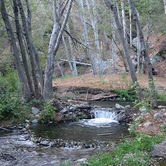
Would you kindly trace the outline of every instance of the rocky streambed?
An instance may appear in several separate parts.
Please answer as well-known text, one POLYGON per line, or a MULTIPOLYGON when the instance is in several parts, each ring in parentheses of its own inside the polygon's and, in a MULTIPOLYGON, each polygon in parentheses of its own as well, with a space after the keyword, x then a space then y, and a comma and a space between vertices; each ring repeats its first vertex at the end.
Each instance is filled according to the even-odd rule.
MULTIPOLYGON (((55 123, 50 123, 44 124, 32 123, 32 124, 28 121, 24 124, 13 127, 8 128, 4 127, 0 127, 0 165, 5 166, 57 166, 61 163, 66 162, 70 162, 75 165, 80 165, 81 162, 86 162, 87 159, 93 156, 98 152, 110 152, 115 148, 115 143, 120 142, 122 137, 130 137, 128 130, 127 123, 133 120, 134 114, 132 109, 129 105, 123 106, 119 104, 115 104, 114 108, 102 108, 98 106, 93 106, 87 103, 80 103, 76 102, 71 105, 64 105, 60 108, 58 113, 59 117, 56 119, 55 123), (77 121, 77 116, 79 118, 77 121)), ((33 108, 32 112, 36 118, 40 116, 40 111, 33 108)), ((162 145, 162 147, 166 145, 162 145)))
MULTIPOLYGON (((126 125, 121 125, 118 121, 124 122, 124 115, 125 119, 129 118, 127 113, 129 111, 129 107, 124 107, 117 104, 114 110, 110 108, 102 108, 95 106, 95 107, 85 103, 81 103, 81 104, 77 102, 71 105, 67 105, 60 109, 57 114, 58 118, 54 123, 41 124, 35 123, 29 123, 29 121, 19 126, 10 128, 0 127, 0 165, 7 166, 55 166, 68 161, 76 165, 84 161, 90 157, 95 155, 99 151, 112 151, 115 145, 115 143, 121 139, 122 135, 126 136, 129 134, 126 125), (109 118, 113 110, 115 116, 119 115, 117 119, 116 118, 114 123, 106 122, 102 122, 102 126, 97 126, 96 123, 92 125, 87 124, 87 120, 88 121, 95 119, 96 114, 107 116, 107 120, 109 118), (78 117, 81 121, 76 121, 78 117)), ((32 108, 32 112, 34 115, 34 117, 39 117, 41 112, 34 108, 32 108)))
MULTIPOLYGON (((27 128, 27 124, 23 125, 8 129, 6 128, 1 128, 0 137, 0 165, 5 166, 56 166, 64 162, 70 162, 78 166, 80 162, 84 162, 90 157, 94 155, 99 151, 110 151, 114 148, 115 144, 114 145, 113 139, 116 136, 111 136, 112 140, 104 141, 103 136, 99 134, 98 136, 100 139, 97 138, 97 133, 101 133, 99 131, 92 136, 96 136, 96 140, 91 136, 85 139, 85 138, 82 134, 82 139, 80 139, 81 135, 81 131, 78 131, 80 128, 76 131, 77 135, 73 136, 71 132, 73 128, 70 131, 68 125, 68 133, 65 133, 65 131, 61 131, 62 133, 64 132, 65 137, 63 137, 63 134, 58 136, 64 138, 69 138, 65 139, 48 138, 47 132, 51 132, 51 134, 56 133, 56 131, 49 127, 43 126, 38 125, 37 128, 43 130, 38 133, 34 130, 32 131, 27 128), (47 129, 46 134, 44 134, 44 129, 47 129), (40 137, 39 133, 44 137, 40 137), (67 134, 71 134, 68 137, 67 134)), ((116 139, 120 140, 119 139, 120 132, 116 139)), ((60 130, 64 127, 62 124, 60 130)), ((87 135, 88 137, 88 132, 87 135)))

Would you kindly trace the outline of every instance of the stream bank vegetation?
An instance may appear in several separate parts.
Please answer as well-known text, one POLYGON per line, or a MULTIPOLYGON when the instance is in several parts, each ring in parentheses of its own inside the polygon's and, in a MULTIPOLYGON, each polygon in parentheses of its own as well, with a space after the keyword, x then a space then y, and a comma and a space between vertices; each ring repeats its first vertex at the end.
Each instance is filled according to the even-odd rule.
POLYGON ((41 121, 47 121, 52 119, 56 114, 56 107, 54 106, 52 106, 51 102, 47 101, 33 99, 28 102, 25 103, 24 100, 21 95, 20 83, 18 77, 18 75, 15 69, 11 68, 8 68, 6 71, 5 75, 0 75, 0 121, 3 120, 12 120, 13 122, 22 123, 27 119, 31 120, 30 113, 31 115, 31 109, 32 107, 36 107, 42 110, 41 113, 41 121))
POLYGON ((83 164, 83 166, 101 166, 116 165, 135 166, 151 166, 154 164, 154 160, 150 157, 149 153, 152 149, 154 145, 160 143, 164 140, 164 136, 162 135, 157 136, 141 135, 137 135, 134 139, 134 140, 129 139, 125 139, 122 143, 118 144, 111 154, 109 153, 103 153, 99 154, 95 157, 90 159, 87 164, 83 164))

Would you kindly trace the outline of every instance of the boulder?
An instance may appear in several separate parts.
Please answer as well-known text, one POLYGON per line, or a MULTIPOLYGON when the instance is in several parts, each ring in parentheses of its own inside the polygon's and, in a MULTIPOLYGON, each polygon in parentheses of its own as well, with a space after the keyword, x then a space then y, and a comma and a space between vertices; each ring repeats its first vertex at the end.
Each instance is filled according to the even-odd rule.
POLYGON ((115 108, 119 110, 123 110, 124 108, 124 107, 117 103, 115 104, 115 108))
POLYGON ((67 111, 67 108, 63 108, 60 112, 61 113, 67 113, 68 109, 67 111))
POLYGON ((117 115, 117 119, 119 122, 120 123, 128 123, 132 121, 133 119, 133 114, 130 112, 132 112, 131 108, 126 108, 122 110, 118 110, 117 115))
POLYGON ((39 113, 40 111, 38 108, 34 107, 32 107, 32 113, 35 115, 39 113))
POLYGON ((151 59, 151 63, 154 64, 157 62, 161 62, 164 61, 165 58, 161 56, 157 55, 154 55, 151 59))
POLYGON ((153 149, 150 154, 152 157, 161 157, 166 158, 166 141, 163 142, 154 146, 153 149))
POLYGON ((155 119, 159 119, 163 118, 163 115, 160 113, 155 113, 154 116, 155 119))

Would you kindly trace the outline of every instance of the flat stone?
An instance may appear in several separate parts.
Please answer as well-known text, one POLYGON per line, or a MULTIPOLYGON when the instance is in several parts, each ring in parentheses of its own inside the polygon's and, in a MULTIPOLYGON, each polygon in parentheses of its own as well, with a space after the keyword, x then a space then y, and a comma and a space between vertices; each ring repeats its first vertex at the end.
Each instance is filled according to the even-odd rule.
POLYGON ((32 124, 37 124, 38 122, 37 118, 36 120, 35 118, 33 121, 32 119, 32 124))
POLYGON ((166 141, 163 142, 154 146, 152 152, 149 154, 153 157, 161 157, 166 158, 166 141))
POLYGON ((158 108, 158 109, 162 109, 166 108, 166 106, 159 105, 158 108))
POLYGON ((41 140, 40 145, 45 146, 49 146, 50 145, 50 141, 46 140, 43 141, 42 142, 41 140))
POLYGON ((154 116, 155 119, 158 119, 163 118, 163 115, 160 113, 155 113, 154 116))
POLYGON ((27 134, 28 135, 21 136, 19 137, 19 141, 24 141, 28 140, 30 136, 27 134))
POLYGON ((148 122, 150 121, 147 122, 142 125, 146 128, 152 125, 152 122, 148 122))
POLYGON ((35 118, 40 118, 40 115, 36 114, 38 115, 35 115, 35 118))
POLYGON ((139 109, 141 113, 146 113, 147 111, 148 110, 144 107, 139 109))
POLYGON ((119 110, 124 109, 124 107, 117 103, 115 104, 115 108, 119 110))
POLYGON ((37 114, 41 111, 37 108, 35 107, 32 107, 32 113, 36 115, 37 114))
POLYGON ((30 121, 29 120, 25 120, 26 123, 30 123, 30 121))

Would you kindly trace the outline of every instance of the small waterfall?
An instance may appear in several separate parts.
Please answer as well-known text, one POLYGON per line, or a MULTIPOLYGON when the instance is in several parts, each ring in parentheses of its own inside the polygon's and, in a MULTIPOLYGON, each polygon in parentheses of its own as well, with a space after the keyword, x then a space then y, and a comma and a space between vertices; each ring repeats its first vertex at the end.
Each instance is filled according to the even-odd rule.
POLYGON ((117 121, 118 117, 117 114, 113 111, 107 110, 109 109, 105 109, 99 108, 101 109, 96 109, 92 110, 91 115, 92 113, 91 117, 92 115, 92 119, 85 119, 80 121, 82 124, 92 126, 101 127, 110 126, 111 123, 118 123, 118 119, 117 121))
POLYGON ((94 114, 94 118, 104 118, 108 119, 117 120, 117 116, 115 112, 111 111, 113 112, 109 111, 103 111, 99 110, 95 110, 91 112, 94 114))

